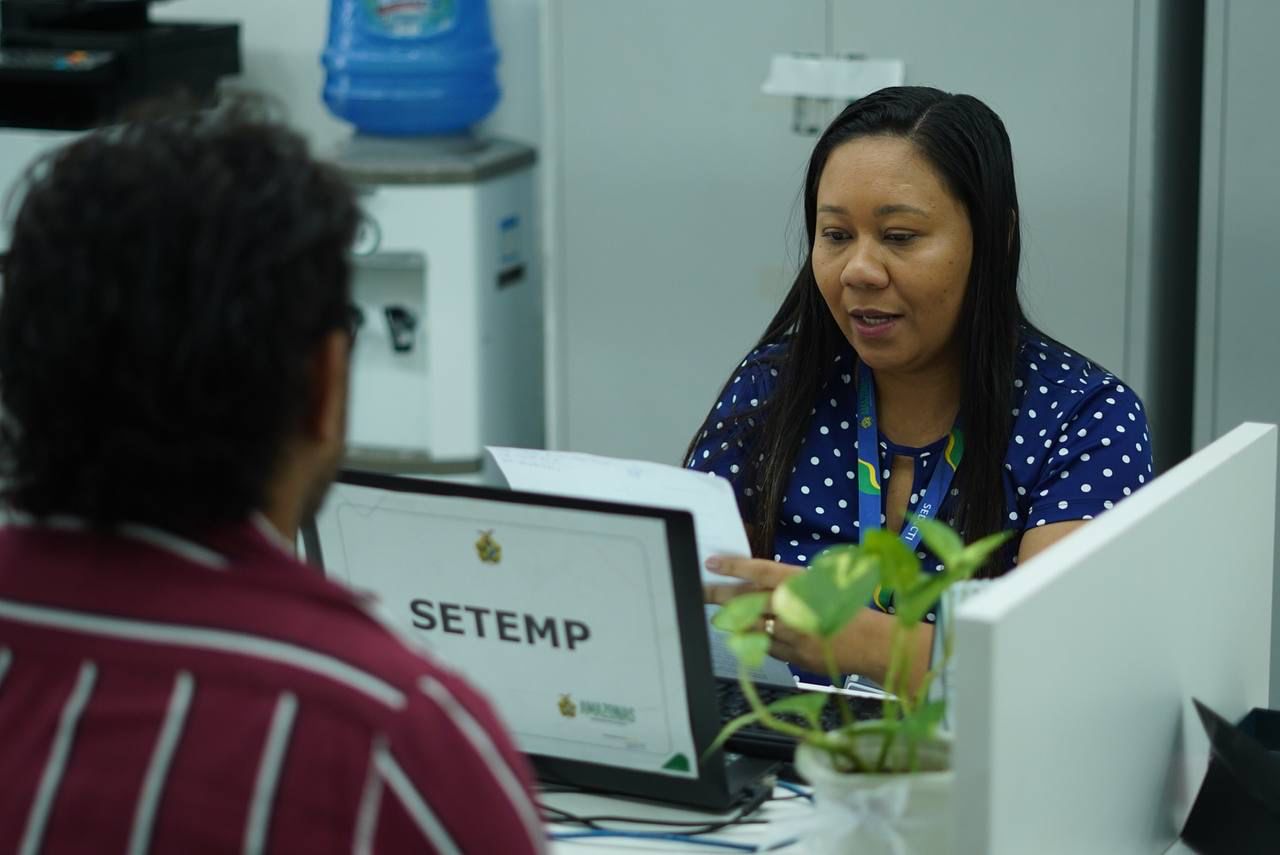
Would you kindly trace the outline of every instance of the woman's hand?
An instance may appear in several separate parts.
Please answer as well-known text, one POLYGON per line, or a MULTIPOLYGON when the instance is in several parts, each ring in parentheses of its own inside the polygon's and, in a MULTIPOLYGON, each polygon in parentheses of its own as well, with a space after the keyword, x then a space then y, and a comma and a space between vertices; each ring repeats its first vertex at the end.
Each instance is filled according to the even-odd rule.
POLYGON ((704 602, 721 605, 739 595, 759 591, 772 591, 794 575, 804 572, 806 568, 760 559, 726 556, 713 556, 706 561, 706 569, 714 573, 743 580, 742 583, 713 583, 704 585, 704 602))
MULTIPOLYGON (((762 559, 725 556, 714 556, 706 562, 706 568, 712 572, 741 579, 740 583, 712 583, 704 585, 704 602, 721 605, 738 596, 759 591, 771 592, 794 575, 805 572, 805 568, 762 559)), ((770 655, 806 670, 824 672, 825 668, 820 647, 814 639, 795 632, 767 612, 757 629, 771 635, 770 655)))
MULTIPOLYGON (((883 684, 887 674, 894 617, 868 608, 863 610, 831 639, 837 668, 841 673, 858 673, 883 684)), ((806 572, 805 568, 766 560, 724 556, 715 556, 707 561, 707 570, 740 579, 741 583, 714 583, 704 585, 704 601, 721 605, 736 596, 757 591, 772 591, 796 574, 806 572)), ((808 671, 824 674, 828 671, 821 646, 815 638, 797 633, 769 613, 755 628, 772 636, 770 655, 808 671)), ((928 666, 933 633, 932 625, 924 624, 917 628, 909 643, 916 645, 909 685, 918 686, 928 666)))

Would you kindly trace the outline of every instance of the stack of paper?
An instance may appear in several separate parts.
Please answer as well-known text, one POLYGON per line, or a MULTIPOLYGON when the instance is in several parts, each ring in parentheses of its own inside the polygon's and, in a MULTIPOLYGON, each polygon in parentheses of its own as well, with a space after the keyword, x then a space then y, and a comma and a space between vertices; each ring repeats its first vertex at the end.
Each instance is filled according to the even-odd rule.
MULTIPOLYGON (((750 556, 750 549, 731 484, 721 477, 674 466, 643 461, 627 460, 573 452, 558 452, 505 447, 487 447, 511 489, 571 497, 687 511, 693 516, 699 562, 703 581, 725 583, 739 580, 709 572, 704 565, 711 555, 750 556)), ((715 674, 735 678, 738 669, 736 657, 725 647, 725 635, 708 624, 715 674)), ((795 685, 787 664, 769 657, 752 675, 756 682, 795 685)), ((707 606, 708 619, 718 606, 707 606)))

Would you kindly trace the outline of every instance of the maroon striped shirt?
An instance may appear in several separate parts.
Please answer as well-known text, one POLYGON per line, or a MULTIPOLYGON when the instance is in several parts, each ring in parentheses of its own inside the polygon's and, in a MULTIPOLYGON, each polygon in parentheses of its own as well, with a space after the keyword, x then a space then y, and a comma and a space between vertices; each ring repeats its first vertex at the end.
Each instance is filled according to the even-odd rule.
POLYGON ((519 853, 543 851, 544 835, 529 796, 528 769, 486 702, 457 676, 404 644, 367 612, 357 597, 298 562, 276 543, 261 517, 191 544, 150 529, 122 527, 115 535, 79 530, 73 523, 0 528, 0 851, 22 853, 122 852, 519 853))

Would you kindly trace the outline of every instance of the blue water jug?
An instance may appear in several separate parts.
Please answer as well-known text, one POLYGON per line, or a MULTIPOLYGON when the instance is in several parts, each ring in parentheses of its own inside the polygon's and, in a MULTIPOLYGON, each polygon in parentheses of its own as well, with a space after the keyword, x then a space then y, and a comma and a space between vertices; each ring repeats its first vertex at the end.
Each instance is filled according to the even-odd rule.
POLYGON ((329 36, 322 60, 327 72, 323 98, 331 112, 369 134, 390 136, 435 135, 462 132, 488 115, 500 98, 495 69, 499 55, 492 39, 487 0, 332 0, 329 36))

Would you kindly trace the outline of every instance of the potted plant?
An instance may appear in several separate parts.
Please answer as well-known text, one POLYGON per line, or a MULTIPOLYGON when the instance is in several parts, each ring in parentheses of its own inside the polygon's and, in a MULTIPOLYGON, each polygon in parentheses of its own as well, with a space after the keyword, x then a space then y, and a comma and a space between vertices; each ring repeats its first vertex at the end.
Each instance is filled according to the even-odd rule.
POLYGON ((953 649, 950 622, 944 620, 942 654, 913 686, 913 633, 949 587, 972 576, 1010 536, 1004 531, 966 546, 956 533, 938 521, 912 517, 926 546, 942 561, 943 570, 926 574, 916 553, 897 536, 884 530, 869 532, 860 544, 831 547, 816 557, 806 572, 797 574, 773 591, 744 594, 727 603, 713 618, 713 625, 729 634, 728 644, 739 660, 739 680, 753 711, 726 724, 711 750, 718 748, 742 726, 756 722, 797 739, 796 768, 813 786, 820 817, 809 842, 815 852, 932 853, 947 851, 951 781, 949 739, 938 731, 945 712, 945 699, 929 699, 934 678, 945 669, 953 649), (772 639, 758 628, 766 614, 819 642, 833 685, 842 685, 831 639, 867 605, 876 589, 892 592, 894 621, 882 716, 874 720, 855 720, 846 697, 839 693, 805 692, 765 705, 748 676, 748 670, 761 665, 772 639), (820 717, 827 703, 836 704, 842 724, 834 730, 823 730, 820 717))

